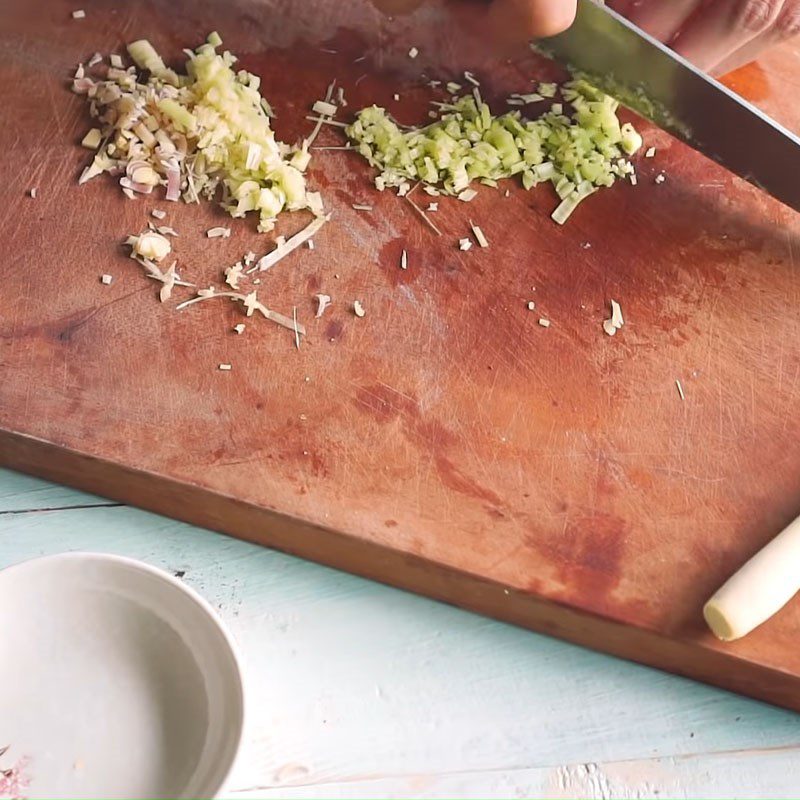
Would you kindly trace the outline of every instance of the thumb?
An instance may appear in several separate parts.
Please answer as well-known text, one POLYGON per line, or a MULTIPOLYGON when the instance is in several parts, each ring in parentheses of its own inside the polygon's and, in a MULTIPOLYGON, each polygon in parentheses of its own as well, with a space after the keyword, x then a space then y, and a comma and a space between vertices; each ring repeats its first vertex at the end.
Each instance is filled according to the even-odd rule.
POLYGON ((490 10, 490 24, 497 34, 504 40, 518 40, 551 36, 566 30, 573 22, 576 14, 577 0, 494 0, 490 10))

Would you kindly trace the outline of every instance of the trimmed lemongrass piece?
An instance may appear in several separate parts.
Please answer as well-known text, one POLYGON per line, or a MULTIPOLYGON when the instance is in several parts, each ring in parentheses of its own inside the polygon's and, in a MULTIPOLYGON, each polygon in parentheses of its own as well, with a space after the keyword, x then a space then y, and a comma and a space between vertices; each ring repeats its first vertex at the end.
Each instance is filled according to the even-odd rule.
POLYGON ((537 89, 539 94, 544 98, 554 98, 556 94, 558 87, 556 83, 539 83, 537 89))
POLYGON ((159 233, 151 231, 146 231, 139 235, 132 235, 127 238, 126 242, 132 249, 131 255, 140 257, 151 261, 158 262, 162 261, 171 251, 171 245, 168 239, 159 233))
POLYGON ((714 634, 724 641, 731 641, 741 638, 769 619, 791 600, 800 588, 800 574, 796 568, 800 557, 800 520, 795 520, 753 556, 731 577, 714 594, 705 604, 703 610, 704 618, 714 634))
POLYGON ((401 253, 400 266, 401 269, 406 270, 408 267, 408 257, 407 252, 404 248, 401 253))
POLYGON ((417 205, 406 195, 405 198, 413 209, 438 236, 442 235, 441 231, 426 214, 424 210, 417 205))
POLYGON ((480 227, 470 222, 470 226, 473 234, 478 244, 482 248, 489 248, 489 243, 486 237, 482 231, 480 227))
POLYGON ((259 259, 254 266, 249 269, 248 272, 259 271, 264 271, 270 268, 292 252, 298 247, 315 235, 330 218, 330 213, 329 215, 317 217, 302 230, 290 238, 279 245, 272 251, 259 259))
POLYGON ((229 363, 220 363, 218 367, 219 371, 231 371, 233 366, 229 363))
POLYGON ((241 262, 238 262, 231 267, 227 267, 224 271, 225 279, 225 283, 234 289, 239 289, 239 280, 243 278, 243 266, 241 262))
POLYGON ((211 286, 207 289, 202 289, 197 292, 197 296, 181 303, 174 308, 178 312, 197 303, 216 298, 230 298, 243 304, 248 318, 257 311, 266 318, 287 329, 305 335, 305 328, 300 324, 295 325, 293 319, 268 308, 258 301, 256 290, 246 295, 236 292, 217 292, 211 286))
POLYGON ((396 101, 400 101, 400 96, 397 92, 393 95, 393 99, 396 101))
POLYGON ((366 312, 362 304, 359 300, 355 300, 353 304, 353 309, 354 313, 357 317, 362 318, 366 316, 366 312))
POLYGON ((213 48, 219 47, 222 43, 222 39, 217 31, 212 31, 207 37, 206 42, 213 48))
POLYGON ((472 73, 468 71, 464 71, 463 75, 465 79, 475 87, 479 87, 480 83, 476 77, 472 73))
POLYGON ((463 238, 459 240, 459 249, 462 251, 468 251, 473 247, 471 240, 468 238, 463 238))
POLYGON ((297 349, 301 348, 300 347, 300 337, 298 328, 297 317, 297 311, 296 307, 293 307, 293 313, 292 318, 295 337, 295 344, 297 349))
POLYGON ((132 42, 126 47, 131 58, 138 67, 148 71, 155 77, 173 86, 179 86, 180 82, 176 73, 167 67, 158 53, 148 41, 143 39, 132 42))
POLYGON ((418 48, 416 47, 411 47, 409 51, 408 52, 408 57, 412 59, 414 59, 418 56, 419 52, 418 48))
POLYGON ((682 385, 681 381, 677 378, 675 382, 681 401, 685 401, 685 394, 682 385))
POLYGON ((118 69, 123 69, 124 65, 121 56, 115 53, 109 54, 109 61, 111 66, 118 69))
POLYGON ((101 62, 102 60, 102 56, 99 52, 95 52, 87 62, 87 67, 92 67, 101 62))
POLYGON ((159 220, 163 220, 166 216, 166 212, 162 210, 158 209, 153 209, 150 214, 155 218, 159 220))
POLYGON ((557 115, 561 115, 563 112, 563 104, 559 103, 553 103, 551 107, 551 112, 557 115))
POLYGON ((131 170, 130 178, 133 183, 151 187, 157 185, 160 181, 159 175, 150 166, 144 165, 131 170))
POLYGON ((231 234, 231 228, 218 226, 219 227, 213 227, 207 230, 206 233, 207 238, 229 238, 231 234))
POLYGON ((306 244, 308 249, 313 251, 315 249, 315 245, 313 240, 308 240, 306 244))
POLYGON ((531 311, 535 310, 535 302, 533 301, 528 301, 527 304, 527 308, 530 312, 531 311))
POLYGON ((338 109, 335 104, 322 100, 318 100, 313 104, 312 109, 313 112, 321 116, 335 116, 338 109))
POLYGON ((109 274, 104 274, 102 275, 101 276, 101 283, 105 285, 109 285, 111 284, 113 280, 113 276, 109 274))
POLYGON ((234 331, 239 335, 243 334, 246 328, 245 324, 243 323, 237 323, 233 328, 234 331))
POLYGON ((315 315, 316 318, 320 318, 323 314, 326 309, 331 303, 331 297, 326 294, 319 293, 315 295, 317 302, 317 307, 315 315))
POLYGON ((478 194, 476 190, 468 188, 458 194, 457 199, 466 202, 471 202, 478 194))
POLYGON ((551 324, 550 320, 549 320, 545 318, 541 318, 538 320, 538 324, 542 327, 547 328, 549 328, 551 324))
POLYGON ((581 202, 597 190, 589 181, 583 181, 565 198, 552 214, 552 219, 558 223, 563 225, 581 202))
POLYGON ((81 141, 81 145, 87 149, 96 150, 100 145, 102 141, 102 131, 98 128, 91 128, 85 135, 81 141))
POLYGON ((666 177, 664 173, 661 173, 656 176, 654 180, 655 184, 662 184, 666 181, 666 177))
POLYGON ((614 324, 611 319, 607 319, 603 321, 603 329, 605 333, 609 336, 613 337, 617 333, 617 328, 614 324))
POLYGON ((527 104, 539 102, 545 99, 541 94, 533 92, 535 93, 527 93, 523 94, 517 93, 512 93, 509 98, 508 103, 511 99, 522 101, 522 104, 527 104))
POLYGON ((177 279, 175 269, 177 262, 173 261, 167 271, 162 273, 162 286, 159 293, 160 302, 164 303, 171 297, 171 293, 177 279))
POLYGON ((645 151, 645 158, 653 158, 655 155, 657 151, 656 152, 656 147, 652 146, 645 151))
POLYGON ((36 199, 38 191, 39 190, 35 187, 34 187, 29 190, 29 194, 31 198, 32 199, 36 199))
POLYGON ((438 211, 438 202, 430 202, 426 210, 429 212, 434 212, 438 211))
POLYGON ((172 227, 168 226, 157 226, 155 229, 157 232, 165 236, 170 236, 177 237, 180 235, 172 227))
POLYGON ((319 117, 310 115, 306 115, 305 119, 307 120, 329 125, 337 127, 344 128, 348 127, 347 123, 341 122, 324 117, 319 117))
POLYGON ((621 134, 620 146, 627 155, 634 155, 643 145, 643 138, 634 128, 629 122, 622 125, 620 130, 621 134))
POLYGON ((72 11, 71 15, 73 19, 81 19, 85 18, 86 14, 84 10, 83 9, 80 9, 72 11))
POLYGON ((451 81, 446 84, 446 89, 449 94, 454 95, 461 91, 462 85, 453 81, 451 81))
POLYGON ((624 324, 624 320, 621 309, 620 304, 616 301, 612 299, 611 304, 612 313, 611 317, 611 321, 615 328, 620 329, 624 324))
POLYGON ((374 208, 370 205, 364 204, 352 204, 352 209, 360 211, 367 211, 371 212, 374 208))

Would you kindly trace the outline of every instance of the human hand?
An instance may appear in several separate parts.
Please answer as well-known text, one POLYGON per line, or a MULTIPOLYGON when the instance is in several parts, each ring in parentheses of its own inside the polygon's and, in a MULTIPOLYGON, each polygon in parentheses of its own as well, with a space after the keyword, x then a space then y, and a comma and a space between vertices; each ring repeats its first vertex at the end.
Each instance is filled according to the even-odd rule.
MULTIPOLYGON (((725 73, 755 59, 763 50, 800 33, 800 0, 607 0, 608 4, 654 37, 664 42, 701 69, 717 73, 725 73)), ((494 15, 507 18, 508 29, 533 37, 551 35, 567 28, 574 18, 577 0, 494 0, 494 15)))
POLYGON ((609 0, 609 5, 656 38, 664 42, 701 69, 720 74, 727 72, 753 60, 765 49, 800 33, 800 0, 609 0))
MULTIPOLYGON (((702 69, 714 73, 725 73, 755 59, 765 49, 800 33, 800 0, 607 0, 607 4, 702 69)), ((493 0, 489 9, 489 20, 494 32, 507 41, 550 36, 567 29, 573 22, 578 0, 493 0)), ((372 0, 378 6, 391 11, 409 10, 421 4, 424 0, 372 0)))

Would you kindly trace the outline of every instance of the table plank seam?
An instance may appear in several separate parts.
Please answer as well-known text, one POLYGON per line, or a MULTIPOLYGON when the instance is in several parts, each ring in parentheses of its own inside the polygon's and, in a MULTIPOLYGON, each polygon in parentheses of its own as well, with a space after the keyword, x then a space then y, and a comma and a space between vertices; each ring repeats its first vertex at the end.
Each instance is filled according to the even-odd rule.
POLYGON ((126 507, 126 504, 120 503, 106 502, 108 503, 90 503, 78 505, 64 506, 58 506, 42 508, 18 509, 0 510, 0 516, 10 515, 33 514, 49 512, 56 512, 78 510, 83 510, 97 508, 113 508, 126 507))
MULTIPOLYGON (((504 774, 514 772, 558 770, 593 765, 599 768, 630 764, 640 764, 666 761, 674 763, 718 756, 753 755, 800 752, 800 741, 799 743, 766 747, 742 748, 711 750, 695 753, 656 754, 651 756, 623 759, 576 761, 553 763, 530 764, 523 766, 503 766, 425 773, 431 777, 442 778, 476 775, 504 774)), ((344 776, 335 779, 290 783, 261 784, 242 788, 232 788, 228 790, 230 794, 236 794, 257 791, 268 791, 286 788, 321 787, 365 783, 386 780, 408 780, 420 774, 417 770, 407 773, 390 773, 359 776, 344 776)))

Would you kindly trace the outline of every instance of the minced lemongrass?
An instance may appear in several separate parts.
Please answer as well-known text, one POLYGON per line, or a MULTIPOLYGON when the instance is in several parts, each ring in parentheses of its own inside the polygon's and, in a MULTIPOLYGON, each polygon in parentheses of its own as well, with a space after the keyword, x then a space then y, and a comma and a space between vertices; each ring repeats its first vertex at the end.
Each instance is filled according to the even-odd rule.
POLYGON ((220 194, 222 207, 236 218, 253 211, 260 216, 259 230, 270 231, 281 211, 309 209, 318 216, 322 211, 321 201, 312 200, 313 193, 306 190, 305 173, 311 157, 307 146, 301 143, 293 147, 277 140, 270 126, 270 106, 260 94, 260 77, 235 68, 237 58, 227 51, 217 52, 222 39, 214 32, 195 51, 189 51, 185 75, 167 67, 159 54, 146 39, 129 43, 127 50, 137 69, 121 70, 115 57, 105 81, 85 75, 73 81, 73 90, 86 95, 102 136, 98 152, 78 180, 81 184, 104 172, 121 173, 120 183, 127 197, 152 191, 153 185, 166 187, 166 199, 199 202, 201 197, 212 198, 220 194), (139 166, 136 176, 147 180, 133 180, 128 167, 139 166))
POLYGON ((470 226, 473 234, 478 244, 482 248, 489 248, 489 243, 485 235, 480 227, 470 222, 470 226))
POLYGON ((312 109, 313 112, 322 116, 334 116, 338 109, 335 104, 322 100, 318 100, 313 104, 312 109))
POLYGON ((81 145, 86 148, 92 150, 96 150, 100 145, 102 141, 102 133, 100 129, 96 128, 91 128, 85 135, 81 141, 81 145))
POLYGON ((437 191, 466 199, 474 196, 470 184, 476 180, 493 186, 502 179, 519 175, 524 188, 529 189, 548 180, 557 187, 561 201, 553 217, 562 225, 581 201, 597 188, 610 186, 619 178, 633 174, 633 167, 626 158, 641 147, 641 138, 631 125, 621 123, 617 116, 618 102, 583 80, 576 80, 564 85, 562 92, 571 109, 569 114, 546 111, 534 120, 525 119, 517 109, 494 117, 477 90, 442 107, 435 122, 423 128, 402 129, 382 108, 374 106, 363 109, 345 131, 355 148, 379 172, 375 184, 380 190, 420 181, 426 191, 435 187, 437 191))

